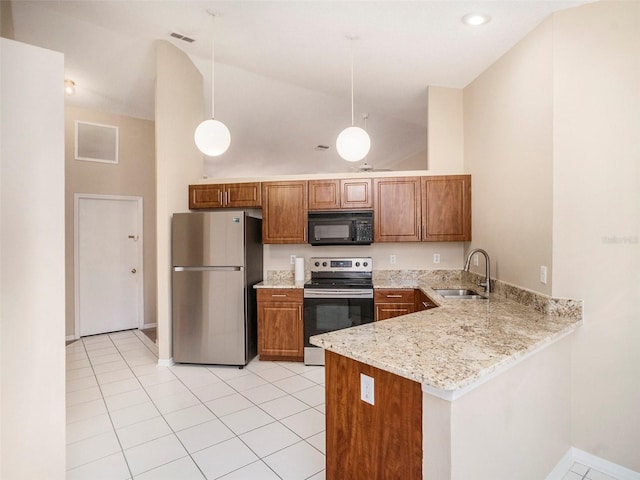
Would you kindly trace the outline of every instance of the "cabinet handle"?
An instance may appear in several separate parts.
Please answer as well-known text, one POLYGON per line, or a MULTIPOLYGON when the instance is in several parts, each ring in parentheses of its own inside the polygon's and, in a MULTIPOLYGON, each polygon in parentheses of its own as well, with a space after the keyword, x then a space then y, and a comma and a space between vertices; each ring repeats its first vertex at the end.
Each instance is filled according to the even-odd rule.
POLYGON ((427 302, 422 302, 423 306, 426 308, 430 308, 431 306, 431 304, 427 302))
POLYGON ((402 298, 402 295, 386 295, 387 298, 402 298))
POLYGON ((230 193, 226 191, 224 193, 224 205, 228 205, 228 204, 230 201, 230 193))
POLYGON ((222 193, 220 190, 218 193, 218 203, 222 204, 223 200, 222 199, 222 193))
POLYGON ((272 297, 285 297, 288 295, 284 294, 271 294, 272 297))

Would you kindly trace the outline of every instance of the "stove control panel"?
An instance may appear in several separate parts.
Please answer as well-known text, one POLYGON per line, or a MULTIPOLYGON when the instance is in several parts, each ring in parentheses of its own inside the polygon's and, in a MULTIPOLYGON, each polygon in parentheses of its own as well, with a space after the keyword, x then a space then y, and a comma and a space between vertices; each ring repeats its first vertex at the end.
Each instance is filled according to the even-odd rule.
POLYGON ((313 257, 309 259, 311 272, 372 272, 372 257, 351 257, 347 258, 341 257, 313 257))

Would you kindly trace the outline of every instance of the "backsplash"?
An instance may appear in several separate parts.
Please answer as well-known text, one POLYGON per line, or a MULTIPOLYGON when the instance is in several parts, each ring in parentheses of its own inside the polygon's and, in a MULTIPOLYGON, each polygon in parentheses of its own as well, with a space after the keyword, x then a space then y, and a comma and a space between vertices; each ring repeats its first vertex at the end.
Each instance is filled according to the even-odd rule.
MULTIPOLYGON (((436 286, 462 286, 466 284, 476 285, 478 281, 484 280, 484 276, 471 272, 466 272, 459 270, 373 270, 373 285, 384 285, 389 288, 415 286, 422 282, 436 286)), ((491 279, 492 292, 545 314, 570 318, 582 318, 582 300, 552 298, 546 295, 535 292, 498 280, 491 279)), ((268 270, 266 281, 273 284, 284 283, 290 284, 294 282, 294 270, 268 270)), ((310 271, 305 269, 305 282, 310 278, 310 271)))

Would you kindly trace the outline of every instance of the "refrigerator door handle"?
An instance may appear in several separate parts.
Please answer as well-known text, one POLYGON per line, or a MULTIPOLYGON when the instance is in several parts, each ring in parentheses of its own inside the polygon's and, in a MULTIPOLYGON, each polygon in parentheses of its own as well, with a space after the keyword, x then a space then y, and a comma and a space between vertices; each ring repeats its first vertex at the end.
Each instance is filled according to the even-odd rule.
POLYGON ((183 271, 191 272, 196 271, 243 271, 245 267, 237 266, 201 266, 197 267, 174 267, 174 271, 178 272, 183 271))

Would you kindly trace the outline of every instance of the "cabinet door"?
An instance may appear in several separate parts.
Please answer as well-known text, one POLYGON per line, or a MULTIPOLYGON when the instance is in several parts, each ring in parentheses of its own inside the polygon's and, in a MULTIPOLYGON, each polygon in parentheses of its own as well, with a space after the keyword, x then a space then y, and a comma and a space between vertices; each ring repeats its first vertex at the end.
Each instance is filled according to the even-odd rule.
POLYGON ((328 180, 310 180, 308 184, 309 192, 309 199, 308 210, 334 210, 340 208, 340 181, 336 179, 330 179, 328 180))
POLYGON ((417 288, 415 292, 416 302, 415 311, 421 311, 438 307, 439 306, 421 290, 417 288))
POLYGON ((282 182, 264 182, 262 186, 263 220, 263 244, 301 244, 307 242, 307 181, 284 181, 282 182))
POLYGON ((471 241, 471 179, 469 175, 457 175, 455 176, 445 176, 423 177, 422 183, 423 241, 471 241))
POLYGON ((261 360, 275 360, 284 358, 292 360, 303 361, 303 337, 304 331, 302 313, 302 291, 292 290, 287 291, 283 290, 258 289, 258 350, 261 360), (274 301, 270 299, 277 299, 282 301, 274 301))
POLYGON ((206 184, 208 185, 189 185, 189 209, 215 208, 223 207, 224 189, 224 185, 206 184))
POLYGON ((340 182, 340 190, 341 194, 340 205, 342 209, 369 209, 373 208, 372 187, 372 183, 371 179, 342 179, 340 182))
POLYGON ((237 183, 235 184, 225 184, 225 206, 228 207, 238 208, 251 207, 261 207, 261 187, 260 183, 237 183))
POLYGON ((374 321, 380 321, 415 312, 415 293, 414 289, 376 289, 374 293, 375 313, 374 321))
POLYGON ((374 178, 374 242, 380 242, 421 241, 421 226, 420 177, 397 177, 395 178, 374 178))

